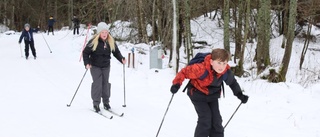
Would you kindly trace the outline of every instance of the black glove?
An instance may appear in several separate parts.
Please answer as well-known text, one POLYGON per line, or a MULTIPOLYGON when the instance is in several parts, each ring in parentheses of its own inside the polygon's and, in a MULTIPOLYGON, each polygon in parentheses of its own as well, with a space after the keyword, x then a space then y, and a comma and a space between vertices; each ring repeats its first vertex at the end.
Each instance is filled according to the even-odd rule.
POLYGON ((241 101, 244 105, 248 100, 249 97, 247 95, 243 95, 243 94, 244 93, 240 92, 236 95, 239 100, 241 100, 241 101))
POLYGON ((172 85, 170 90, 173 94, 177 93, 178 89, 179 91, 180 85, 181 84, 175 84, 173 85, 172 85))

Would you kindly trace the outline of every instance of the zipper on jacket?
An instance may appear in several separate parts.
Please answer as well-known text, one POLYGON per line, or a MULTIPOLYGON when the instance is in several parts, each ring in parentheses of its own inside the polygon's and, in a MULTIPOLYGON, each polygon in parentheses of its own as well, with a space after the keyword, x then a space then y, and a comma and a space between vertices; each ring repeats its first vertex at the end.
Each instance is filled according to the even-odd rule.
POLYGON ((104 42, 104 49, 105 51, 107 47, 106 46, 106 42, 104 42))

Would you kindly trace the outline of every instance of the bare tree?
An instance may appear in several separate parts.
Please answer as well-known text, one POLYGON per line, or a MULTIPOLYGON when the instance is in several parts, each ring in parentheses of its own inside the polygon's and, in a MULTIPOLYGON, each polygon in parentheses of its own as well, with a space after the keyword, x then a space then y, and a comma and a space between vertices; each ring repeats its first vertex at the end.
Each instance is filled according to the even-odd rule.
POLYGON ((243 24, 243 20, 245 15, 244 10, 245 12, 245 2, 247 1, 236 1, 235 5, 234 3, 233 12, 234 12, 233 15, 235 26, 234 37, 235 35, 235 46, 234 61, 236 64, 237 59, 241 58, 241 50, 242 40, 243 24), (239 7, 236 7, 237 6, 239 7))
POLYGON ((271 28, 270 25, 271 20, 270 15, 270 7, 271 1, 269 0, 261 0, 259 1, 259 5, 260 9, 258 11, 258 40, 256 53, 257 59, 257 66, 258 72, 256 73, 260 74, 263 70, 264 71, 267 66, 270 65, 269 47, 270 39, 271 28))
POLYGON ((229 0, 224 0, 224 8, 223 13, 224 13, 223 17, 224 23, 224 49, 225 49, 230 52, 230 42, 229 44, 230 39, 229 41, 230 35, 229 29, 230 15, 229 0))
POLYGON ((312 0, 308 1, 304 1, 300 3, 299 2, 298 12, 300 13, 299 16, 300 17, 298 23, 300 24, 301 28, 302 29, 306 21, 307 23, 308 21, 307 30, 306 32, 302 32, 302 34, 301 34, 305 39, 304 45, 302 50, 300 59, 299 68, 301 71, 303 65, 309 44, 313 37, 311 34, 311 29, 315 21, 315 17, 317 16, 317 10, 319 9, 320 1, 316 0, 312 0))
POLYGON ((174 64, 173 67, 176 73, 178 72, 179 66, 179 49, 177 49, 177 41, 178 43, 177 39, 178 29, 177 30, 178 26, 177 27, 178 23, 178 16, 177 16, 178 14, 177 9, 178 9, 176 0, 172 0, 173 14, 173 34, 172 32, 173 36, 172 49, 170 53, 172 54, 172 63, 168 63, 170 64, 174 64))
POLYGON ((139 40, 144 43, 148 43, 148 41, 149 43, 147 34, 146 29, 146 24, 144 12, 142 0, 136 0, 137 4, 137 16, 138 28, 138 32, 139 40))
POLYGON ((295 35, 294 35, 296 19, 297 9, 297 0, 290 0, 290 3, 288 8, 290 9, 289 12, 288 28, 287 37, 288 37, 286 43, 285 48, 285 52, 282 60, 281 67, 279 73, 279 81, 281 82, 285 82, 286 80, 286 76, 288 69, 289 64, 291 56, 292 49, 292 45, 294 38, 295 35))
POLYGON ((184 3, 184 10, 185 8, 184 13, 185 13, 184 22, 184 28, 185 32, 184 30, 185 44, 184 44, 186 48, 186 50, 187 60, 190 61, 190 59, 193 55, 192 45, 191 38, 191 27, 190 22, 191 18, 190 17, 191 13, 190 4, 190 0, 185 0, 184 3))
POLYGON ((248 35, 250 28, 249 29, 250 23, 249 25, 250 17, 251 9, 250 4, 251 6, 251 0, 246 0, 244 3, 244 11, 243 13, 245 14, 244 19, 245 24, 244 25, 244 31, 243 38, 240 49, 239 57, 239 61, 237 66, 234 72, 236 76, 242 76, 244 72, 244 66, 243 68, 244 60, 244 54, 247 41, 248 37, 248 35))

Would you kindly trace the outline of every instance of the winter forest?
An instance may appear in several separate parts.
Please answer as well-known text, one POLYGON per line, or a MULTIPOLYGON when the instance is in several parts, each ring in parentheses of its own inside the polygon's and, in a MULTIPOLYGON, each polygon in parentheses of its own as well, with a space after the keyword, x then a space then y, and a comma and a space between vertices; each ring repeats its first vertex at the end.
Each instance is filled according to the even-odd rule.
MULTIPOLYGON (((197 114, 187 95, 180 91, 172 95, 170 89, 174 77, 198 52, 209 52, 215 48, 223 48, 232 54, 228 63, 244 93, 250 97, 247 104, 243 104, 225 130, 225 136, 250 137, 320 137, 319 117, 320 109, 316 104, 320 104, 320 0, 0 0, 0 59, 3 65, 0 70, 0 108, 4 108, 0 117, 0 129, 6 129, 0 132, 0 136, 25 137, 43 136, 50 137, 66 137, 75 136, 79 137, 96 136, 122 137, 126 136, 139 137, 151 137, 160 132, 159 137, 192 137, 197 123, 197 114), (111 61, 110 80, 112 84, 111 106, 115 112, 124 113, 122 118, 108 112, 103 114, 115 116, 111 121, 92 113, 92 101, 90 97, 91 77, 83 65, 81 58, 84 45, 97 33, 98 22, 106 22, 109 30, 123 56, 129 59, 130 53, 136 53, 133 69, 128 64, 122 65, 112 56, 111 61), (38 32, 33 34, 37 55, 37 60, 22 58, 24 43, 17 42, 27 22, 33 28, 39 28, 38 32), (158 59, 162 61, 161 68, 151 68, 152 48, 160 48, 158 59), (48 33, 48 20, 51 16, 55 20, 54 35, 48 33), (76 16, 79 20, 80 35, 71 34, 75 26, 73 20, 76 16), (72 97, 72 107, 65 107, 72 97), (127 103, 127 107, 120 106, 127 103)), ((226 86, 226 97, 218 99, 224 126, 233 113, 239 101, 232 93, 231 89, 226 86)))
MULTIPOLYGON (((223 29, 223 41, 225 49, 230 50, 230 42, 234 43, 235 48, 233 53, 234 63, 237 64, 233 69, 237 76, 243 76, 246 72, 243 65, 245 61, 244 54, 247 46, 251 43, 257 43, 256 53, 252 59, 256 64, 257 69, 254 75, 260 75, 261 74, 260 78, 267 79, 271 82, 281 82, 286 81, 286 76, 290 59, 294 39, 305 41, 302 47, 301 55, 299 65, 300 70, 306 70, 308 75, 320 73, 302 66, 305 61, 305 55, 309 48, 310 42, 317 42, 317 35, 311 34, 312 26, 319 26, 320 18, 320 1, 316 0, 247 0, 243 1, 239 0, 224 1, 214 0, 176 0, 175 6, 176 8, 175 14, 173 14, 173 0, 100 0, 84 1, 80 0, 76 1, 72 0, 1 0, 0 11, 0 21, 11 30, 22 30, 24 24, 29 23, 33 26, 39 26, 42 31, 47 30, 47 21, 50 16, 53 16, 57 22, 54 28, 59 29, 66 26, 72 27, 72 17, 77 15, 82 25, 95 24, 101 21, 104 21, 111 24, 110 28, 116 27, 112 24, 118 20, 131 22, 130 27, 136 30, 130 33, 129 36, 124 38, 116 37, 116 41, 124 41, 134 43, 149 43, 153 45, 160 43, 164 49, 172 50, 174 45, 178 50, 183 45, 186 60, 190 60, 193 55, 193 50, 207 46, 214 46, 214 43, 209 43, 206 41, 195 41, 191 32, 190 25, 190 21, 196 17, 201 16, 209 17, 209 19, 218 21, 217 25, 223 29), (280 64, 273 64, 269 54, 270 40, 282 36, 283 37, 282 43, 278 45, 286 51, 280 64), (173 15, 177 15, 176 19, 177 35, 177 40, 173 42, 173 15), (277 70, 269 67, 271 66, 282 66, 277 70), (268 75, 261 75, 263 72, 268 72, 268 75), (148 34, 148 29, 152 29, 151 34, 148 34)), ((170 61, 179 62, 180 58, 180 51, 175 52, 170 52, 170 61), (178 54, 176 60, 172 58, 172 54, 178 54)), ((174 63, 170 66, 179 66, 179 63, 174 63)))

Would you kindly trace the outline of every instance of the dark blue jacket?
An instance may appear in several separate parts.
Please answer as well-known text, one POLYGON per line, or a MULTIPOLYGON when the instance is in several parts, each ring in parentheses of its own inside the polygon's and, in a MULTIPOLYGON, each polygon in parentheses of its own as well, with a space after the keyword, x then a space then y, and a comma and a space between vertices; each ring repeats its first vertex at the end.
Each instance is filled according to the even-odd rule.
POLYGON ((29 31, 24 30, 26 29, 23 30, 19 39, 19 43, 21 43, 23 37, 25 41, 33 41, 33 29, 31 28, 30 27, 29 31))
POLYGON ((56 21, 52 18, 51 20, 51 17, 48 21, 48 26, 53 26, 56 21))

